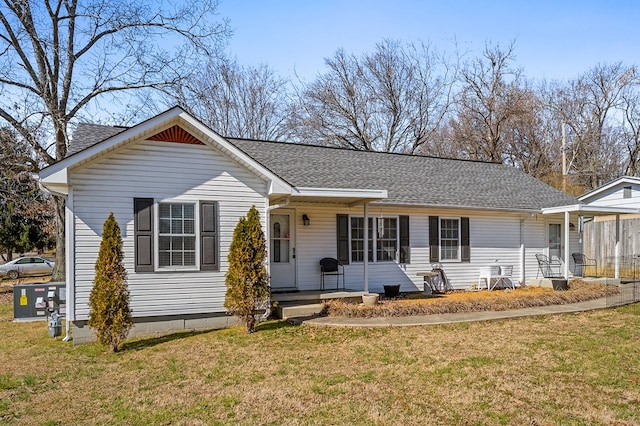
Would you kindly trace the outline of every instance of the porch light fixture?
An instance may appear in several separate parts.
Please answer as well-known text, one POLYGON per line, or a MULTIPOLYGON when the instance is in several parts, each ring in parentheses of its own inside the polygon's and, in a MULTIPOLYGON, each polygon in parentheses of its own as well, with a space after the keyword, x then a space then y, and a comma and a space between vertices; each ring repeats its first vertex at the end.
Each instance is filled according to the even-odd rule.
POLYGON ((574 223, 570 223, 569 226, 570 231, 574 231, 576 227, 574 223))
POLYGON ((310 220, 308 215, 307 214, 303 214, 302 217, 303 225, 305 226, 309 226, 310 224, 310 220))

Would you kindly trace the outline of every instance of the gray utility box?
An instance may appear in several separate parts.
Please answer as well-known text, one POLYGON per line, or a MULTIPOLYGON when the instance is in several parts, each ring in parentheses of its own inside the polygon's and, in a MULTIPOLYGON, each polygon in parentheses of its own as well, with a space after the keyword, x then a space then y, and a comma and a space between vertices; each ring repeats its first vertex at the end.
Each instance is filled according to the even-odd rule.
POLYGON ((14 296, 14 320, 46 320, 51 313, 56 311, 63 316, 66 312, 66 284, 63 282, 53 282, 51 283, 25 284, 15 285, 13 290, 14 296))

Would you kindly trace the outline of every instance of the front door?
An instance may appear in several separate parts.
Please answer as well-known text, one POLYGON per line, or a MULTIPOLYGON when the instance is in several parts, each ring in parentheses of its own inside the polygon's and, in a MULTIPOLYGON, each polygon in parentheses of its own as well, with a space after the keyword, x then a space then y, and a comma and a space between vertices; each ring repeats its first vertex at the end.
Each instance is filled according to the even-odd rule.
POLYGON ((293 210, 284 210, 280 209, 272 213, 270 217, 270 238, 271 248, 270 257, 271 289, 296 289, 295 243, 295 216, 293 210))
POLYGON ((562 225, 559 223, 548 223, 548 238, 549 244, 548 248, 549 252, 549 259, 553 261, 561 262, 561 264, 563 260, 562 249, 562 225))

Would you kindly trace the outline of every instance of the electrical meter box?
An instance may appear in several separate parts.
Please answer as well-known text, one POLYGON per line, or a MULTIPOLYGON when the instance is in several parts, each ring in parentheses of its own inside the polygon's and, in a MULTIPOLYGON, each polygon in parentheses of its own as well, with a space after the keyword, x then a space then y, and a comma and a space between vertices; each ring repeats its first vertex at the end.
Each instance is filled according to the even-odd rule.
POLYGON ((64 282, 54 282, 50 283, 24 284, 14 286, 14 321, 46 320, 51 313, 57 312, 61 315, 65 315, 66 311, 66 286, 64 282))

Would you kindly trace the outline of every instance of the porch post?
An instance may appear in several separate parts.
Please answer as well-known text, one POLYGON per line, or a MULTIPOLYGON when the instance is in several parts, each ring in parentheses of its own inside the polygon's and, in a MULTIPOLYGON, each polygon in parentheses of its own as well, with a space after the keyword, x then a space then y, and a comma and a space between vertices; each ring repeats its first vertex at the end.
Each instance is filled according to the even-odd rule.
POLYGON ((569 278, 569 273, 570 237, 569 229, 570 225, 570 215, 569 211, 564 211, 564 248, 565 246, 564 255, 564 278, 567 279, 569 278))
POLYGON ((519 254, 520 258, 520 285, 524 285, 526 277, 525 274, 526 261, 525 256, 526 251, 525 244, 525 219, 520 219, 520 250, 519 254))
POLYGON ((616 214, 615 220, 616 228, 615 251, 615 269, 614 278, 619 280, 620 276, 619 269, 620 271, 620 215, 616 214))
POLYGON ((368 254, 369 248, 368 235, 369 231, 368 226, 368 202, 364 202, 364 214, 363 212, 364 220, 363 218, 364 223, 364 251, 363 258, 364 256, 363 267, 364 267, 363 274, 363 283, 364 289, 363 287, 364 292, 368 293, 369 288, 368 281, 368 254))

